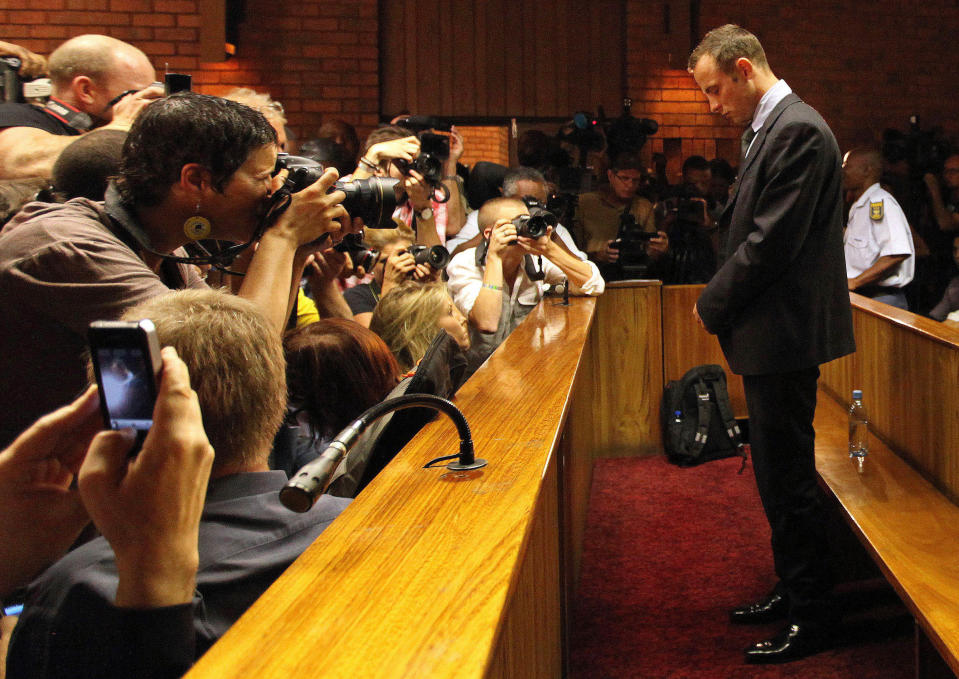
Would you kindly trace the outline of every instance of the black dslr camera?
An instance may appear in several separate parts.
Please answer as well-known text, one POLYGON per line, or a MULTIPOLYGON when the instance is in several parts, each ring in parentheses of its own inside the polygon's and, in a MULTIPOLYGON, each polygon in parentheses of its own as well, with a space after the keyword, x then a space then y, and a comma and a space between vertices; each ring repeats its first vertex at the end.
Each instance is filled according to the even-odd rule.
POLYGON ((417 264, 425 263, 435 270, 444 270, 450 261, 451 256, 448 250, 442 245, 438 245, 430 247, 419 244, 410 245, 409 251, 417 264))
POLYGON ((541 203, 532 197, 524 197, 524 201, 529 209, 529 215, 519 215, 511 221, 516 228, 518 236, 536 239, 546 235, 549 227, 555 228, 558 223, 557 217, 541 203))
POLYGON ((426 182, 434 191, 434 195, 438 191, 441 195, 433 198, 438 202, 445 202, 449 200, 449 191, 442 183, 444 165, 450 154, 449 141, 447 137, 429 132, 421 132, 418 136, 420 140, 420 153, 412 162, 399 158, 394 159, 393 163, 401 173, 407 176, 414 170, 423 176, 426 182))
MULTIPOLYGON (((351 181, 337 181, 328 192, 343 191, 346 195, 342 204, 351 217, 360 217, 368 228, 396 228, 392 216, 397 204, 395 193, 395 185, 398 181, 390 178, 373 177, 366 179, 359 179, 351 181)), ((286 169, 289 173, 282 189, 289 193, 296 193, 315 183, 323 175, 324 168, 320 163, 308 158, 281 153, 278 156, 274 173, 286 169)))
POLYGON ((380 251, 371 247, 365 243, 361 234, 355 233, 345 234, 341 242, 334 246, 335 250, 348 254, 354 267, 362 267, 366 272, 370 272, 380 259, 381 255, 380 251))

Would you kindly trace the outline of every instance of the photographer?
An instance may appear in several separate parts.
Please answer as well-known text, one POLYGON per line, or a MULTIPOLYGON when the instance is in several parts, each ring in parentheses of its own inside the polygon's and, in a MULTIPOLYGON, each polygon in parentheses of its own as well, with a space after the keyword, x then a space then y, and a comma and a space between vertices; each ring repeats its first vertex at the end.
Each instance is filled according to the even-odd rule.
POLYGON ((638 155, 631 153, 622 153, 613 159, 607 172, 608 185, 599 191, 582 194, 579 198, 577 210, 574 217, 573 234, 580 246, 593 262, 600 264, 604 276, 618 279, 618 264, 620 253, 616 243, 623 215, 631 215, 640 230, 650 233, 656 233, 645 246, 645 252, 651 260, 656 261, 665 254, 670 244, 664 231, 656 231, 655 220, 652 203, 636 194, 643 180, 643 166, 638 155))
POLYGON ((716 271, 716 256, 718 241, 716 225, 709 211, 709 195, 712 178, 709 162, 702 156, 695 155, 687 158, 682 167, 682 184, 671 189, 665 199, 656 204, 655 209, 659 226, 669 234, 670 248, 666 256, 659 260, 657 272, 664 283, 680 284, 707 283, 716 271))
POLYGON ((19 75, 26 78, 37 78, 42 77, 47 74, 47 62, 44 57, 29 50, 21 46, 3 41, 0 41, 0 56, 7 57, 13 57, 19 59, 21 63, 19 70, 19 75))
POLYGON ((16 103, 0 104, 0 180, 37 176, 49 178, 58 154, 73 142, 75 137, 95 128, 127 130, 144 106, 163 94, 161 88, 151 87, 155 80, 155 72, 147 56, 140 50, 126 43, 104 35, 81 35, 65 42, 51 54, 48 65, 52 89, 51 97, 45 107, 16 103))
POLYGON ((442 162, 441 180, 450 197, 443 203, 435 199, 438 188, 431 186, 420 172, 414 169, 402 170, 400 165, 413 163, 423 151, 421 141, 409 130, 396 126, 386 126, 376 130, 368 136, 365 149, 353 174, 356 179, 372 176, 392 177, 401 181, 397 188, 397 197, 404 193, 408 199, 401 203, 394 216, 415 230, 417 243, 430 246, 445 243, 447 238, 458 233, 466 221, 465 202, 456 172, 457 163, 464 150, 462 137, 454 126, 451 130, 448 158, 432 158, 433 162, 442 162))
POLYGON ((389 290, 410 278, 422 282, 436 279, 440 273, 426 264, 417 264, 408 249, 413 245, 414 235, 411 230, 404 226, 396 229, 370 230, 365 233, 366 242, 379 253, 379 257, 371 272, 373 277, 369 283, 361 284, 346 290, 343 295, 353 314, 353 320, 365 327, 369 327, 371 316, 379 301, 389 290))
MULTIPOLYGON (((277 153, 276 134, 262 115, 245 106, 203 94, 181 93, 156 101, 135 121, 125 145, 117 181, 108 191, 104 204, 80 198, 63 205, 30 204, 0 232, 0 312, 6 320, 0 334, 0 369, 7 383, 0 400, 0 445, 8 442, 38 416, 70 400, 86 382, 83 360, 86 327, 92 320, 117 318, 127 307, 177 288, 206 287, 193 265, 172 260, 169 255, 186 256, 180 248, 195 237, 248 244, 264 222, 263 215, 283 177, 273 177, 277 153)), ((340 231, 345 214, 342 192, 326 193, 337 177, 332 169, 313 185, 291 196, 288 208, 264 231, 237 293, 258 305, 278 334, 285 327, 298 281, 312 249, 304 246, 328 232, 340 231)))
POLYGON ((497 198, 486 202, 480 210, 479 222, 486 240, 478 247, 461 252, 453 258, 447 268, 449 288, 458 307, 467 313, 471 331, 472 348, 470 359, 470 371, 475 370, 543 298, 545 284, 558 284, 567 279, 573 291, 588 295, 600 295, 606 286, 595 263, 580 260, 551 238, 552 227, 547 227, 542 237, 532 238, 518 234, 517 224, 529 219, 530 212, 524 201, 513 198, 497 198))

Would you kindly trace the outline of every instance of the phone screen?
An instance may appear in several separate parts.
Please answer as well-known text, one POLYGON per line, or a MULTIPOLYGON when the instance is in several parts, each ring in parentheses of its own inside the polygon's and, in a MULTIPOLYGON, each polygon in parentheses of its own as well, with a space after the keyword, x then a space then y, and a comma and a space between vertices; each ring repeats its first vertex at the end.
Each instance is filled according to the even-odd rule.
POLYGON ((143 350, 139 348, 110 347, 97 349, 97 360, 99 364, 102 394, 110 420, 110 428, 115 429, 132 428, 140 430, 149 429, 152 424, 152 414, 154 403, 153 382, 143 350))

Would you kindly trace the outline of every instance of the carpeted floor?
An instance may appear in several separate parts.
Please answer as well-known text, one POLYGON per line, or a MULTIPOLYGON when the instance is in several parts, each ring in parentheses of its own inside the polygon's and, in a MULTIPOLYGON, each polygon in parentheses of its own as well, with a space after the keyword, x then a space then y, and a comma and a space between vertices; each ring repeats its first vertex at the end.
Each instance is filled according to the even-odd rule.
POLYGON ((679 678, 699 679, 801 677, 817 679, 905 679, 913 675, 912 622, 882 581, 844 586, 840 593, 850 620, 839 647, 797 662, 776 666, 749 666, 743 662, 742 650, 753 642, 772 636, 782 626, 731 626, 727 621, 728 608, 762 597, 774 583, 769 543, 769 530, 760 507, 751 468, 739 476, 740 459, 732 458, 682 470, 660 458, 602 459, 595 466, 579 589, 573 606, 570 671, 572 679, 679 678))

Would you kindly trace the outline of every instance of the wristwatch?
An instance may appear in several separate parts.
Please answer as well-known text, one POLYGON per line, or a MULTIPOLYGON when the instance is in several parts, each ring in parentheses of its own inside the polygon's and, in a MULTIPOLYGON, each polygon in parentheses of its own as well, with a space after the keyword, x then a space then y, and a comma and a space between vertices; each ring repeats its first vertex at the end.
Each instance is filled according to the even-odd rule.
POLYGON ((434 215, 434 210, 428 206, 423 209, 416 212, 417 217, 422 220, 427 220, 432 219, 434 215))

